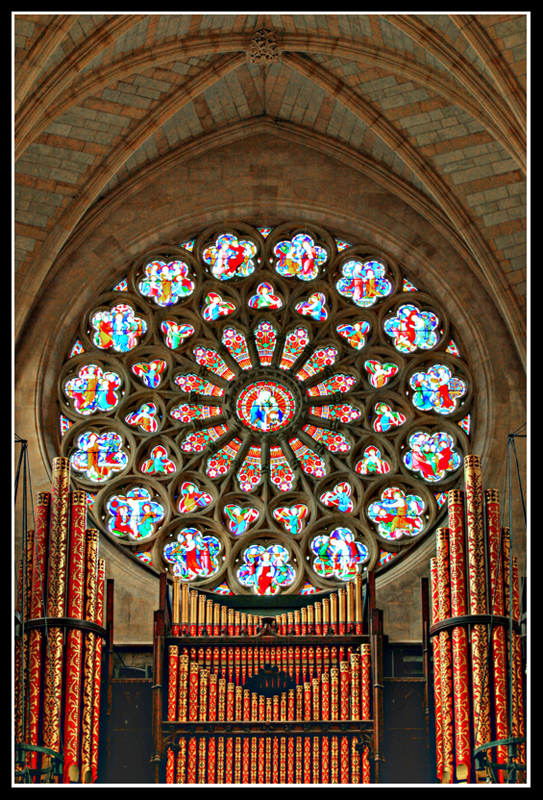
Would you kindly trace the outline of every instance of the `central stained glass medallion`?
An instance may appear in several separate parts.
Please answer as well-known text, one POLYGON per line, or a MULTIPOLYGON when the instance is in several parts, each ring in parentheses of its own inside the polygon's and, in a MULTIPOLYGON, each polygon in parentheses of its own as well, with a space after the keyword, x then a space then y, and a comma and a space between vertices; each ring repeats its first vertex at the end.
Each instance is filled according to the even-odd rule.
POLYGON ((291 391, 282 384, 275 381, 261 380, 248 384, 240 393, 236 402, 236 413, 241 421, 252 430, 263 433, 274 432, 286 427, 292 421, 296 406, 294 397, 291 391))

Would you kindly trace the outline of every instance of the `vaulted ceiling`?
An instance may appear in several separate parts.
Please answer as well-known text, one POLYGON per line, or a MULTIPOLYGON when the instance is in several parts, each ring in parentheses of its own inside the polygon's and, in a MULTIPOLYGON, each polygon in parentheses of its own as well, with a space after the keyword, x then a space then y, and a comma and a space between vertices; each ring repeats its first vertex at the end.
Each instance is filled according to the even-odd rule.
POLYGON ((234 127, 269 119, 287 136, 305 135, 367 162, 413 205, 423 200, 466 259, 473 262, 505 317, 521 357, 525 333, 526 117, 526 14, 417 14, 191 15, 27 14, 15 16, 15 111, 16 325, 19 332, 50 278, 57 257, 92 206, 133 175, 169 154, 234 127))

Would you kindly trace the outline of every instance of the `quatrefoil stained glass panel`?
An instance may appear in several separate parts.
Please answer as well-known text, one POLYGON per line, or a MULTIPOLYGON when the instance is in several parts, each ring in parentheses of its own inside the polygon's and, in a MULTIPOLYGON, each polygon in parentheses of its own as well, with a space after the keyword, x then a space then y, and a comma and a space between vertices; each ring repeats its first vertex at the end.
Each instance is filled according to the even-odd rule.
POLYGON ((243 225, 209 229, 177 246, 166 246, 131 264, 89 308, 59 377, 59 450, 70 459, 73 483, 93 497, 91 515, 106 536, 151 568, 217 591, 264 594, 299 593, 333 588, 359 570, 393 567, 395 555, 429 532, 445 507, 443 494, 458 484, 473 433, 472 380, 462 346, 441 303, 408 281, 401 267, 392 257, 313 226, 254 227, 243 225))

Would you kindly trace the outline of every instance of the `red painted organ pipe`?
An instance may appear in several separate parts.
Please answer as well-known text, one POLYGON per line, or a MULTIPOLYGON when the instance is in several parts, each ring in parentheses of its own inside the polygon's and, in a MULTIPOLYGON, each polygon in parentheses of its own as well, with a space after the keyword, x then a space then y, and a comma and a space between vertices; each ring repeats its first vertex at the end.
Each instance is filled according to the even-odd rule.
POLYGON ((23 676, 16 665, 16 685, 26 685, 24 710, 16 704, 16 744, 24 744, 27 749, 25 775, 18 769, 16 779, 34 782, 49 780, 56 783, 95 783, 98 776, 98 757, 101 667, 103 636, 67 620, 88 621, 104 627, 105 562, 98 557, 98 531, 87 527, 87 498, 85 492, 69 490, 70 471, 68 458, 54 458, 52 466, 52 492, 38 493, 35 506, 35 531, 29 532, 27 552, 29 632, 23 639, 28 667, 23 676), (38 750, 32 750, 32 746, 44 747, 58 753, 62 769, 51 769, 55 758, 38 750), (40 620, 39 625, 32 625, 32 620, 40 620))
MULTIPOLYGON (((510 571, 509 529, 500 527, 499 494, 494 490, 483 491, 480 458, 467 455, 465 463, 465 491, 451 490, 448 495, 449 527, 438 529, 436 535, 436 558, 431 560, 431 623, 443 623, 432 634, 434 673, 434 690, 437 780, 442 783, 487 783, 487 770, 476 770, 473 749, 491 742, 524 735, 523 687, 519 628, 520 616, 518 578, 515 558, 510 571), (515 627, 510 641, 508 619, 511 610, 515 627), (509 708, 508 687, 512 680, 512 709, 509 708), (508 726, 511 711, 512 729, 508 726)), ((487 752, 491 763, 504 764, 508 761, 508 746, 501 745, 487 752)), ((520 746, 516 760, 524 765, 525 747, 520 746)), ((505 771, 497 769, 498 781, 503 783, 505 771)))

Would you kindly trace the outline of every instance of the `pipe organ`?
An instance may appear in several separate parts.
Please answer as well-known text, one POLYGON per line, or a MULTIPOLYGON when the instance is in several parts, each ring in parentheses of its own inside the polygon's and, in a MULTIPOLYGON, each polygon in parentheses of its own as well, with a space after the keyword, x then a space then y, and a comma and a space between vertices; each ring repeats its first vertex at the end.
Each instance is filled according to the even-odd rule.
POLYGON ((430 599, 434 689, 436 764, 437 780, 442 783, 481 783, 489 780, 504 783, 512 773, 515 783, 523 777, 525 764, 523 679, 521 658, 519 590, 517 560, 511 555, 509 529, 500 525, 499 494, 494 490, 483 491, 480 458, 472 455, 465 458, 465 489, 448 492, 449 526, 436 531, 436 557, 431 560, 430 599), (492 742, 498 742, 493 748, 485 747, 492 742))
POLYGON ((172 784, 364 784, 378 781, 380 729, 382 724, 382 662, 376 642, 382 638, 382 616, 373 608, 370 627, 362 620, 362 578, 358 575, 355 581, 300 608, 269 616, 247 613, 227 606, 225 599, 173 581, 171 607, 166 601, 155 615, 155 683, 154 727, 156 782, 172 784))
POLYGON ((26 557, 19 570, 18 612, 21 632, 15 642, 15 713, 16 781, 28 783, 94 783, 97 779, 100 717, 103 643, 107 636, 105 606, 109 608, 108 619, 112 619, 113 582, 108 580, 106 599, 105 561, 99 557, 97 529, 87 527, 87 497, 84 491, 70 491, 69 461, 65 458, 54 458, 51 491, 37 494, 34 512, 34 529, 27 532, 26 557))
MULTIPOLYGON (((370 572, 334 590, 309 596, 241 597, 216 594, 162 574, 159 581, 159 608, 154 612, 151 761, 155 784, 353 785, 379 783, 383 753, 383 613, 375 607, 375 574, 370 572)), ((511 553, 509 528, 501 526, 499 496, 495 490, 483 490, 480 459, 472 454, 464 460, 465 489, 448 492, 448 526, 436 529, 436 556, 430 562, 430 581, 423 579, 423 651, 426 655, 426 696, 433 694, 437 783, 522 782, 526 767, 524 691, 517 559, 511 553)), ((98 530, 88 526, 86 492, 69 490, 69 460, 59 457, 53 460, 52 491, 36 495, 33 530, 28 531, 18 577, 17 635, 15 642, 15 782, 68 784, 97 782, 101 722, 112 676, 113 581, 105 581, 105 564, 98 551, 98 530)))

